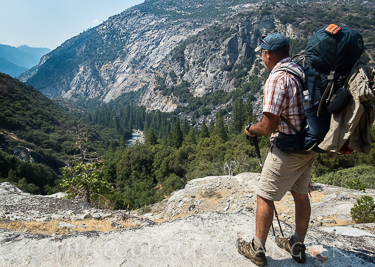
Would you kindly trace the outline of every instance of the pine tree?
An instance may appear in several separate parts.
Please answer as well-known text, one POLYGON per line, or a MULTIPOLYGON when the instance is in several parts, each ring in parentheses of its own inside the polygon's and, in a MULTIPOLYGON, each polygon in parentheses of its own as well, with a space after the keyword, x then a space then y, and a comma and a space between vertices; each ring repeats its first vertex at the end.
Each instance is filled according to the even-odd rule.
POLYGON ((241 99, 239 99, 233 103, 233 110, 232 108, 233 113, 231 123, 231 132, 235 134, 237 134, 241 133, 244 125, 245 125, 245 121, 247 117, 245 113, 245 109, 243 103, 241 99))
POLYGON ((200 134, 199 137, 202 138, 208 138, 209 136, 209 130, 204 121, 203 121, 200 134))
POLYGON ((173 146, 177 148, 181 147, 181 146, 183 142, 183 134, 181 130, 179 122, 178 124, 177 122, 173 133, 173 146))
POLYGON ((195 132, 193 127, 190 127, 190 129, 186 137, 185 138, 184 143, 188 145, 195 145, 196 143, 196 139, 195 132))
POLYGON ((174 132, 172 131, 168 134, 167 141, 168 142, 166 142, 168 146, 173 147, 175 146, 174 141, 174 132))
POLYGON ((110 143, 109 149, 108 147, 108 152, 112 154, 114 154, 116 152, 116 148, 112 140, 110 143))
POLYGON ((125 141, 124 136, 121 136, 120 144, 120 148, 125 148, 126 146, 126 145, 125 141))
POLYGON ((120 124, 119 119, 116 115, 114 118, 113 116, 113 125, 114 123, 113 127, 115 128, 116 133, 120 134, 118 133, 122 132, 120 130, 120 124))
POLYGON ((214 137, 218 137, 222 139, 224 141, 228 141, 228 131, 227 127, 224 122, 222 117, 219 117, 214 128, 214 130, 212 134, 214 137))
POLYGON ((189 132, 190 128, 189 124, 186 119, 186 117, 183 121, 183 123, 181 127, 181 129, 184 135, 187 135, 189 132))
POLYGON ((253 123, 256 121, 252 121, 253 114, 252 97, 254 97, 250 94, 249 93, 247 100, 246 98, 246 102, 244 106, 244 109, 247 116, 247 121, 244 123, 247 124, 253 122, 253 123))
POLYGON ((213 133, 215 126, 214 120, 212 119, 211 118, 210 124, 208 130, 210 135, 213 133))
POLYGON ((152 127, 150 127, 147 132, 146 141, 145 140, 146 145, 150 145, 152 146, 156 144, 157 144, 157 140, 156 136, 152 127))
POLYGON ((143 127, 143 132, 147 133, 145 132, 147 132, 149 128, 149 124, 148 124, 147 120, 146 120, 143 127))

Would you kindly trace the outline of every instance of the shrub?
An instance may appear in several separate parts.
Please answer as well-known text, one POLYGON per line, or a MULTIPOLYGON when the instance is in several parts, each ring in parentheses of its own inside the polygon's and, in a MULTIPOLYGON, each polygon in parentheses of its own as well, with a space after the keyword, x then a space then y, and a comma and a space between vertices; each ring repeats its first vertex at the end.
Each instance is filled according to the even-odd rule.
POLYGON ((94 201, 96 203, 101 203, 110 190, 109 184, 103 174, 102 168, 103 164, 99 162, 93 163, 74 163, 73 166, 61 168, 65 178, 61 181, 60 186, 65 189, 68 194, 68 198, 73 198, 78 196, 84 198, 86 202, 90 203, 94 201))
POLYGON ((350 180, 347 185, 347 188, 356 189, 356 190, 365 191, 365 189, 366 189, 364 184, 363 181, 358 178, 353 178, 355 179, 350 180))
POLYGON ((354 205, 354 206, 351 210, 351 216, 354 221, 358 223, 366 223, 375 222, 375 203, 373 197, 369 196, 364 196, 362 197, 357 199, 357 201, 354 205))
POLYGON ((145 213, 150 213, 152 211, 150 207, 146 205, 140 209, 139 210, 139 214, 142 215, 147 214, 145 213))
MULTIPOLYGON (((374 188, 374 184, 373 182, 375 170, 374 166, 361 165, 346 169, 340 170, 336 172, 331 172, 323 175, 316 178, 315 182, 332 185, 336 186, 345 187, 349 185, 350 182, 353 187, 355 181, 361 180, 365 188, 374 188)), ((328 172, 328 167, 327 170, 328 172)))

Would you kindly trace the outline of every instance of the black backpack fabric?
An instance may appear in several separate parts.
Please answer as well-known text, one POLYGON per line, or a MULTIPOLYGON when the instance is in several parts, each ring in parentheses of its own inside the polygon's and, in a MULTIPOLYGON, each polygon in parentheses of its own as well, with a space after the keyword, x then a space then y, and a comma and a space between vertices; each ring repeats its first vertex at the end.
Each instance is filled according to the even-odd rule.
POLYGON ((360 57, 364 51, 364 43, 361 35, 356 31, 346 27, 339 27, 331 24, 320 29, 312 35, 305 49, 305 56, 307 60, 314 68, 320 72, 328 75, 332 70, 337 71, 348 71, 360 57), (336 27, 337 31, 333 33, 332 31, 333 27, 336 27))
POLYGON ((326 134, 329 131, 331 114, 327 107, 335 97, 337 103, 331 104, 332 108, 329 110, 336 110, 340 112, 337 107, 346 106, 340 101, 346 101, 351 95, 345 95, 345 90, 339 90, 344 84, 353 66, 358 60, 364 51, 364 45, 362 37, 359 33, 352 29, 331 24, 320 29, 312 35, 305 49, 304 54, 293 57, 293 61, 301 65, 305 72, 305 86, 304 91, 308 90, 309 101, 309 107, 305 109, 306 126, 304 129, 304 141, 303 150, 311 150, 320 153, 326 152, 318 147, 319 143, 323 141, 326 134), (340 92, 340 97, 336 98, 338 92, 340 92))

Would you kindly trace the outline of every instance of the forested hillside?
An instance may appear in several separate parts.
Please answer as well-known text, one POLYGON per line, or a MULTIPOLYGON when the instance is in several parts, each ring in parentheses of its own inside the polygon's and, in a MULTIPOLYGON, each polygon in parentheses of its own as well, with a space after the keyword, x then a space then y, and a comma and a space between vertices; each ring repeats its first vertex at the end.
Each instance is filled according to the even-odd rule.
POLYGON ((96 151, 103 155, 110 142, 102 139, 96 131, 86 123, 82 123, 79 119, 72 116, 64 111, 52 101, 31 86, 25 84, 5 74, 0 73, 0 178, 3 181, 11 181, 15 183, 23 190, 35 193, 51 193, 60 188, 56 187, 55 179, 57 180, 60 173, 59 168, 65 165, 64 161, 69 162, 71 156, 81 153, 76 143, 78 134, 85 132, 85 137, 89 140, 85 149, 89 152, 96 151), (37 153, 40 162, 36 163, 20 161, 15 155, 18 147, 31 149, 37 153))
MULTIPOLYGON (((54 156, 63 159, 67 159, 67 155, 69 155, 77 153, 77 148, 75 148, 74 141, 75 132, 81 128, 82 131, 89 131, 85 125, 79 122, 77 118, 71 116, 54 103, 54 102, 43 95, 37 90, 7 75, 0 73, 0 125, 1 129, 9 133, 13 133, 16 137, 11 140, 10 145, 14 146, 21 144, 28 146, 33 149, 41 149, 40 154, 54 156)), ((102 151, 108 146, 104 142, 93 130, 87 133, 93 143, 88 150, 98 149, 102 151)))

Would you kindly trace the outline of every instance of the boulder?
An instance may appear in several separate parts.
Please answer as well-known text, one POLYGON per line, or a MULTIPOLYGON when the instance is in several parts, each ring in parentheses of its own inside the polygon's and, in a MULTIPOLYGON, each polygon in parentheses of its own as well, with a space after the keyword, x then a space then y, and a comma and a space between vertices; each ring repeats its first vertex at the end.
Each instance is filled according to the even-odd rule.
POLYGON ((25 147, 19 146, 13 148, 14 154, 16 157, 23 161, 31 163, 37 163, 46 164, 44 157, 38 153, 31 149, 25 147))

